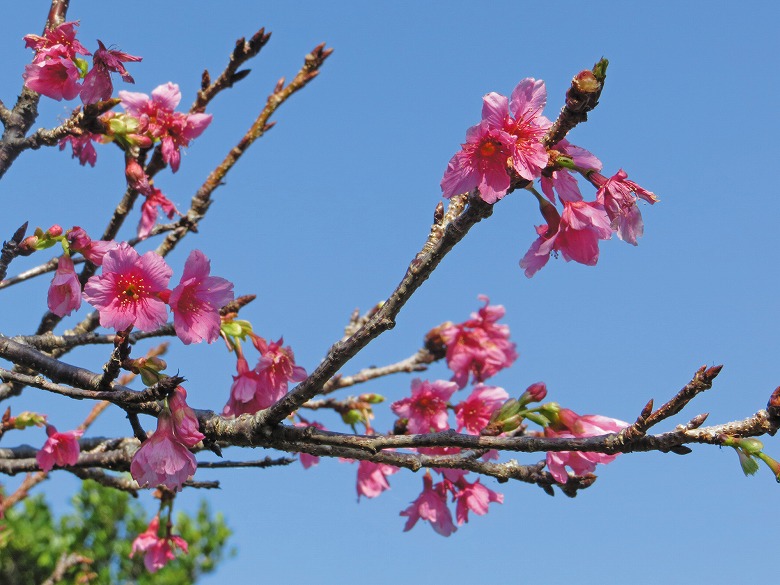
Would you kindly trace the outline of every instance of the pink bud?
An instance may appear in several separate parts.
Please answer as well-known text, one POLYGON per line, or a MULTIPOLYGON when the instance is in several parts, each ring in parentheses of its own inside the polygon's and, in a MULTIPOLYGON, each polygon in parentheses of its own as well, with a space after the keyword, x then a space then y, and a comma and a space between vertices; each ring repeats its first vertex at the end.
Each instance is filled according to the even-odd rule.
POLYGON ((55 224, 51 226, 47 232, 51 237, 57 237, 61 236, 63 232, 63 228, 57 224, 55 224))
POLYGON ((546 398, 547 394, 546 384, 543 382, 538 382, 529 386, 526 391, 530 399, 529 402, 541 402, 546 398))

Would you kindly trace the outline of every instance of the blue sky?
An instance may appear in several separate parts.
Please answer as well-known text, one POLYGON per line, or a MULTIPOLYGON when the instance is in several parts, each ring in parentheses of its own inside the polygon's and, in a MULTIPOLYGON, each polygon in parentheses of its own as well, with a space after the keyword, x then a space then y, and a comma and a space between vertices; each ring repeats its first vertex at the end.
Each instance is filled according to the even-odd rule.
MULTIPOLYGON (((660 403, 671 397, 701 365, 726 364, 714 387, 659 432, 708 411, 710 424, 743 418, 762 408, 777 384, 777 270, 774 260, 778 206, 771 165, 778 158, 776 106, 777 6, 755 1, 736 11, 731 3, 593 3, 539 3, 393 2, 199 3, 141 2, 131 12, 107 12, 105 3, 73 1, 68 17, 81 20, 79 38, 91 49, 97 38, 145 59, 129 67, 140 92, 172 80, 181 86, 186 106, 192 102, 204 67, 216 76, 237 39, 264 25, 274 36, 251 66, 252 74, 213 103, 214 123, 184 156, 179 173, 160 173, 156 184, 181 207, 253 120, 279 77, 295 75, 305 54, 321 41, 336 49, 316 81, 281 107, 274 127, 232 171, 200 229, 169 258, 177 272, 192 247, 210 256, 214 273, 232 279, 238 292, 259 294, 244 314, 266 338, 284 337, 308 371, 320 361, 356 306, 365 309, 389 295, 427 235, 445 165, 480 114, 482 95, 493 90, 507 95, 524 76, 546 80, 549 118, 555 117, 572 76, 604 56, 611 61, 600 105, 569 139, 599 155, 608 175, 620 168, 662 200, 644 208, 645 235, 636 249, 616 239, 602 244, 597 268, 554 260, 530 281, 518 267, 540 221, 532 198, 520 192, 509 196, 456 248, 400 314, 397 326, 349 364, 345 372, 410 356, 430 328, 446 320, 461 321, 478 307, 478 293, 504 306, 521 359, 491 381, 517 396, 530 382, 546 381, 551 399, 577 411, 633 420, 650 397, 660 403)), ((453 577, 483 583, 487 575, 540 576, 548 583, 630 580, 634 583, 767 581, 775 577, 776 531, 766 530, 779 489, 766 469, 747 480, 732 451, 698 446, 691 455, 634 454, 599 469, 597 483, 572 500, 523 485, 486 484, 504 493, 506 501, 445 540, 422 523, 406 534, 399 513, 420 493, 421 477, 405 471, 391 478, 392 489, 376 500, 355 502, 354 468, 331 460, 305 472, 300 468, 220 472, 220 492, 183 494, 176 506, 191 510, 204 495, 228 517, 239 553, 204 584, 251 578, 385 583, 453 577)), ((6 238, 26 219, 33 225, 78 225, 99 233, 123 189, 122 160, 115 148, 101 148, 96 169, 85 169, 54 148, 22 155, 1 183, 0 237, 6 238)), ((172 348, 168 362, 187 377, 191 405, 219 410, 226 400, 235 360, 217 345, 172 348)), ((47 2, 16 3, 3 20, 0 99, 13 104, 30 51, 23 48, 22 35, 41 30, 47 2)), ((4 335, 32 330, 45 306, 46 279, 5 290, 4 335)), ((18 407, 49 411, 58 427, 80 422, 89 405, 56 401, 28 389, 18 407)), ((396 400, 408 393, 410 377, 399 375, 364 387, 396 400)), ((76 483, 62 472, 50 480, 48 492, 58 505, 70 498, 76 483)), ((74 106, 47 100, 36 125, 51 127, 74 106)), ((126 420, 109 414, 94 427, 95 434, 129 433, 126 420)), ((97 370, 106 356, 87 349, 68 358, 97 370)), ((264 457, 266 452, 226 452, 230 458, 264 457)), ((11 274, 38 262, 34 257, 12 264, 11 274)), ((779 441, 766 439, 767 452, 780 457, 779 441)), ((378 429, 392 424, 386 412, 377 417, 378 429)), ((428 376, 449 377, 440 364, 428 376)), ((122 236, 131 238, 137 216, 122 236)), ((205 469, 198 478, 218 478, 205 469)))

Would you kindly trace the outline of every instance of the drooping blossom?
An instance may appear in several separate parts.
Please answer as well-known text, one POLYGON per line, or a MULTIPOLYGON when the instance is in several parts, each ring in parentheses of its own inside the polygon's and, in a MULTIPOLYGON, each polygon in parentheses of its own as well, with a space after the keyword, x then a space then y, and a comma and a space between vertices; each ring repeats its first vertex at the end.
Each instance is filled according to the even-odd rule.
POLYGON ((23 75, 26 87, 40 94, 58 101, 74 99, 81 91, 80 78, 80 71, 72 61, 67 59, 48 59, 48 60, 36 62, 26 65, 23 75))
POLYGON ((250 369, 247 361, 243 355, 239 355, 237 362, 237 376, 234 376, 229 400, 223 411, 224 416, 237 416, 241 414, 255 412, 261 408, 251 411, 251 404, 257 393, 257 373, 252 369, 250 369))
MULTIPOLYGON (((304 469, 308 469, 313 466, 318 464, 321 458, 318 456, 303 452, 299 452, 298 455, 300 463, 304 469)), ((322 430, 325 430, 325 426, 320 423, 301 420, 293 425, 300 428, 305 428, 310 427, 322 430)))
POLYGON ((137 231, 137 236, 141 239, 147 238, 155 225, 159 214, 160 208, 168 219, 172 219, 176 214, 182 215, 175 206, 159 189, 152 187, 150 192, 146 197, 141 208, 141 217, 137 231))
POLYGON ((51 425, 47 425, 46 430, 48 438, 41 449, 36 453, 36 460, 39 466, 43 471, 48 472, 56 465, 61 467, 68 465, 75 465, 78 461, 80 450, 78 440, 82 435, 84 431, 79 429, 66 432, 58 432, 56 428, 51 425))
MULTIPOLYGON (((543 193, 554 205, 556 192, 561 202, 567 201, 571 202, 583 200, 576 178, 565 168, 554 170, 549 176, 542 174, 541 179, 541 186, 543 193)), ((601 161, 594 155, 585 149, 572 144, 567 139, 563 139, 554 146, 557 151, 570 158, 577 167, 587 170, 600 171, 602 167, 601 161)))
POLYGON ((65 234, 71 250, 80 253, 89 261, 98 266, 102 265, 105 254, 110 250, 120 245, 116 241, 93 240, 89 237, 85 230, 78 226, 75 226, 65 234))
MULTIPOLYGON (((596 436, 605 434, 618 432, 629 425, 628 423, 615 419, 599 415, 585 415, 581 416, 568 409, 561 409, 558 415, 558 421, 553 425, 546 427, 544 433, 546 437, 563 437, 568 438, 596 436)), ((593 472, 599 463, 606 464, 614 460, 617 456, 603 453, 564 451, 560 452, 548 452, 546 457, 548 469, 558 483, 566 483, 568 479, 567 466, 577 475, 582 475, 593 472)))
POLYGON ((72 259, 66 254, 58 258, 58 266, 48 291, 48 307, 51 312, 56 315, 62 317, 70 314, 73 310, 77 310, 81 304, 81 286, 72 259))
POLYGON ((456 488, 453 497, 456 502, 456 520, 459 526, 468 521, 468 513, 470 511, 478 515, 485 515, 488 511, 488 507, 491 502, 498 503, 503 503, 504 499, 503 494, 491 490, 482 484, 478 478, 473 484, 463 479, 456 484, 456 488))
POLYGON ((72 148, 72 158, 78 158, 81 165, 85 167, 87 163, 94 168, 97 158, 97 153, 92 142, 101 142, 101 135, 85 132, 78 136, 69 135, 59 141, 59 150, 64 150, 68 143, 72 148))
POLYGON ((165 409, 158 415, 156 431, 145 441, 141 445, 134 455, 130 467, 131 474, 140 487, 154 487, 161 484, 174 491, 179 491, 184 483, 196 472, 197 465, 194 455, 190 452, 184 442, 176 433, 171 411, 165 409))
POLYGON ((383 491, 391 489, 386 477, 399 471, 399 468, 388 464, 371 462, 363 459, 359 464, 357 474, 357 486, 358 500, 361 495, 370 498, 374 498, 380 495, 383 491))
POLYGON ((593 184, 599 187, 597 194, 597 201, 603 205, 611 222, 611 227, 616 231, 619 238, 633 245, 637 245, 637 239, 643 235, 643 222, 637 202, 638 197, 652 204, 659 200, 654 193, 646 190, 634 182, 627 179, 627 173, 621 168, 615 175, 608 179, 597 173, 591 173, 589 177, 593 184))
POLYGON ((543 82, 528 78, 521 81, 512 93, 511 100, 495 92, 486 95, 483 99, 482 122, 468 129, 466 141, 449 162, 441 183, 443 196, 447 198, 479 188, 481 198, 488 203, 494 203, 506 194, 510 186, 511 179, 507 169, 509 163, 520 177, 532 180, 538 177, 548 161, 548 155, 541 141, 545 132, 541 113, 546 101, 546 90, 543 82))
POLYGON ((150 96, 141 93, 122 91, 118 94, 126 111, 133 116, 139 119, 153 138, 161 140, 163 160, 170 165, 172 171, 176 173, 180 164, 180 147, 186 146, 206 129, 212 118, 212 114, 185 114, 174 111, 182 98, 178 85, 169 82, 154 89, 150 96))
POLYGON ((233 284, 222 277, 210 276, 210 261, 200 250, 192 250, 186 261, 180 283, 171 291, 168 303, 174 315, 174 327, 177 335, 184 344, 197 343, 203 341, 211 343, 219 337, 221 324, 220 309, 234 299, 233 284))
POLYGON ((168 399, 168 404, 170 409, 174 432, 177 438, 187 447, 193 447, 206 437, 199 430, 199 422, 192 409, 186 402, 187 392, 182 386, 178 386, 173 393, 168 399))
POLYGON ((454 407, 459 432, 464 427, 469 434, 478 435, 487 425, 494 412, 510 397, 503 388, 478 384, 466 399, 454 407))
POLYGON ((599 255, 598 241, 611 238, 612 230, 609 219, 603 205, 596 201, 592 202, 578 201, 570 202, 566 201, 556 230, 551 234, 551 226, 545 225, 538 226, 536 230, 539 235, 519 264, 529 279, 548 262, 551 253, 560 251, 566 261, 572 261, 591 266, 597 263, 599 255))
POLYGON ((418 498, 405 510, 399 514, 408 518, 404 527, 404 531, 410 531, 420 519, 430 522, 433 529, 442 536, 448 536, 457 530, 446 502, 447 490, 446 481, 437 483, 434 487, 430 473, 423 476, 424 488, 418 498))
POLYGON ((107 100, 112 96, 113 86, 110 76, 110 72, 119 73, 125 82, 134 83, 133 79, 124 67, 123 62, 135 62, 142 61, 141 57, 133 56, 117 50, 107 49, 102 42, 98 39, 99 48, 93 55, 93 67, 85 76, 80 94, 83 103, 91 104, 101 100, 107 100))
POLYGON ((490 306, 488 297, 480 294, 479 299, 486 303, 477 313, 472 313, 471 319, 459 324, 452 325, 441 330, 440 335, 446 346, 446 358, 448 367, 453 371, 452 380, 462 389, 467 383, 471 375, 475 382, 482 382, 491 377, 501 370, 512 365, 518 356, 515 344, 509 341, 509 326, 496 323, 506 313, 502 305, 490 306))
POLYGON ((132 325, 143 331, 150 331, 166 323, 167 319, 166 304, 158 297, 159 293, 165 290, 172 274, 172 270, 161 256, 151 251, 141 255, 133 248, 123 241, 115 248, 108 251, 103 258, 103 274, 91 277, 84 287, 84 299, 99 310, 101 326, 118 330, 123 330, 132 325))
POLYGON ((136 553, 144 552, 144 565, 149 572, 153 573, 164 567, 167 563, 175 558, 174 549, 177 548, 181 550, 186 554, 188 551, 188 543, 181 537, 168 534, 162 538, 159 535, 159 517, 157 514, 151 521, 146 531, 140 534, 133 540, 131 553, 129 555, 132 559, 136 553))
POLYGON ((395 402, 391 406, 391 410, 399 416, 408 419, 407 428, 410 433, 416 434, 443 431, 449 428, 448 420, 447 403, 451 396, 458 388, 456 383, 440 380, 432 382, 426 380, 414 379, 411 384, 412 396, 395 402))

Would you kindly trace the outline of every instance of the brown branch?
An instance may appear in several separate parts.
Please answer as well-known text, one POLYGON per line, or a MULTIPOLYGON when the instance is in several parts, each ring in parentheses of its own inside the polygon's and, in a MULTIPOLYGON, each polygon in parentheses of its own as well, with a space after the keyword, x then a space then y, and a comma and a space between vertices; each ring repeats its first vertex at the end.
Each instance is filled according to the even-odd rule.
POLYGON ((407 373, 423 371, 427 370, 428 364, 432 363, 438 359, 426 349, 422 348, 413 355, 405 359, 395 363, 380 367, 372 367, 363 369, 351 376, 346 376, 336 375, 325 383, 320 394, 325 395, 340 389, 369 381, 373 379, 397 373, 407 373))
POLYGON ((63 552, 59 558, 53 572, 41 585, 54 585, 62 581, 66 577, 66 573, 78 565, 85 565, 89 566, 93 561, 89 558, 80 555, 75 553, 70 553, 70 554, 63 552))
POLYGON ((297 460, 293 458, 273 458, 267 457, 261 460, 251 461, 229 461, 207 462, 197 462, 198 468, 209 469, 234 468, 265 468, 277 466, 286 466, 293 463, 297 460))
POLYGON ((2 282, 6 275, 9 264, 19 253, 19 246, 24 238, 28 224, 28 222, 26 222, 17 229, 10 240, 3 242, 2 249, 0 252, 0 283, 2 282))
POLYGON ((114 108, 121 100, 116 97, 108 100, 86 105, 82 109, 79 105, 64 123, 57 127, 50 130, 40 129, 25 139, 21 144, 22 149, 31 149, 36 150, 43 146, 51 146, 56 145, 64 138, 69 135, 78 136, 86 131, 104 135, 105 131, 103 123, 99 120, 99 116, 114 108))
POLYGON ((267 100, 266 105, 248 131, 217 167, 211 173, 192 199, 190 209, 180 220, 178 228, 169 233, 155 251, 162 256, 166 256, 188 232, 196 230, 199 221, 203 219, 211 203, 212 193, 223 183, 225 176, 252 144, 272 127, 273 123, 269 123, 269 118, 291 95, 303 88, 316 77, 326 58, 332 53, 332 49, 326 49, 322 43, 306 56, 304 65, 292 81, 285 86, 282 79, 267 100))

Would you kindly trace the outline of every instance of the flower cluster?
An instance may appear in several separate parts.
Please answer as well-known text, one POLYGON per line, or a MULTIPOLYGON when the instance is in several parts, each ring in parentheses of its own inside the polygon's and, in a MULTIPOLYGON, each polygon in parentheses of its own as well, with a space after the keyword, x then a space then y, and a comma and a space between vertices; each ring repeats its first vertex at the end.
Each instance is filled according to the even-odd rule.
POLYGON ((167 563, 175 558, 174 551, 177 548, 188 554, 188 543, 179 536, 170 535, 170 526, 166 527, 165 536, 161 538, 159 534, 160 515, 156 515, 151 521, 146 531, 138 535, 133 541, 130 558, 134 557, 136 553, 144 553, 144 565, 149 572, 153 573, 164 567, 167 563))
MULTIPOLYGON (((537 237, 519 264, 529 278, 547 264, 551 255, 561 254, 565 260, 595 266, 599 256, 598 241, 612 238, 612 233, 635 246, 644 229, 636 197, 653 204, 658 200, 654 194, 627 180, 625 172, 621 170, 610 179, 599 174, 602 164, 592 153, 563 139, 548 149, 542 141, 552 124, 542 113, 547 97, 544 82, 528 78, 521 81, 508 98, 497 93, 484 95, 481 122, 467 131, 466 141, 450 161, 441 182, 443 196, 447 198, 477 189, 484 202, 493 204, 506 195, 512 187, 525 186, 538 198, 541 213, 547 223, 536 227, 537 237), (595 201, 585 201, 572 171, 579 173, 598 189, 595 201), (539 179, 544 198, 532 188, 533 182, 539 179), (559 201, 562 211, 556 207, 559 201)), ((588 92, 601 87, 592 71, 583 71, 572 82, 588 92)))
POLYGON ((204 341, 211 343, 220 336, 220 309, 233 299, 233 284, 223 278, 210 276, 210 263, 203 253, 197 250, 191 252, 185 263, 184 272, 180 282, 172 291, 166 288, 172 275, 172 270, 162 257, 151 251, 141 255, 124 241, 104 254, 102 274, 91 277, 86 283, 83 293, 84 299, 99 311, 101 325, 118 331, 133 326, 143 331, 150 331, 165 324, 168 317, 166 305, 170 306, 174 316, 174 326, 177 336, 186 344, 204 341))
POLYGON ((231 387, 230 398, 223 411, 225 416, 237 416, 241 414, 254 413, 271 406, 288 392, 288 382, 299 382, 306 378, 306 370, 296 364, 292 349, 283 345, 283 339, 273 342, 268 342, 261 337, 250 332, 249 335, 255 348, 259 351, 260 356, 255 367, 251 370, 239 344, 236 345, 237 361, 237 374, 231 387))
POLYGON ((491 377, 501 370, 510 367, 518 357, 514 343, 509 342, 509 326, 496 322, 505 315, 505 308, 500 305, 490 306, 488 297, 480 294, 479 299, 486 304, 476 313, 472 313, 471 318, 463 323, 443 327, 438 333, 446 348, 446 358, 448 367, 453 371, 453 380, 461 389, 467 384, 470 376, 477 382, 482 382, 491 377))
POLYGON ((26 87, 40 94, 56 100, 70 100, 79 95, 83 103, 90 104, 110 98, 113 90, 110 72, 119 73, 124 81, 130 83, 135 82, 124 67, 123 62, 139 62, 142 58, 108 48, 98 39, 99 47, 93 55, 93 67, 88 71, 88 63, 78 55, 90 55, 89 51, 75 38, 77 22, 64 22, 55 28, 46 30, 43 36, 31 34, 24 37, 26 47, 31 48, 35 51, 33 62, 25 67, 24 76, 26 87))
POLYGON ((168 400, 167 405, 158 417, 157 428, 150 438, 144 441, 134 456, 130 466, 131 475, 141 487, 163 485, 174 491, 180 490, 184 482, 195 473, 197 466, 195 458, 189 449, 205 438, 199 430, 199 426, 196 416, 186 402, 186 390, 179 385, 168 400))

